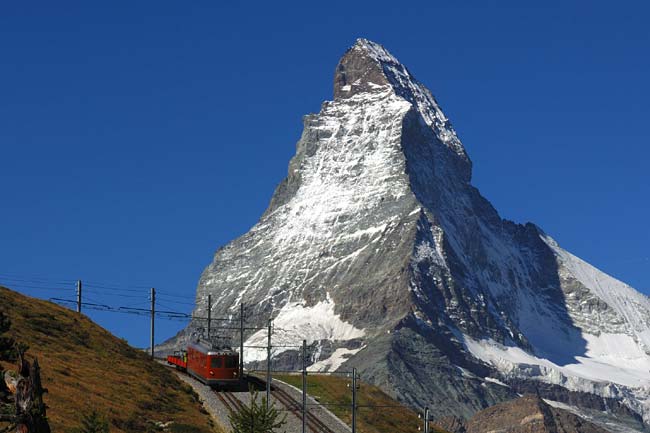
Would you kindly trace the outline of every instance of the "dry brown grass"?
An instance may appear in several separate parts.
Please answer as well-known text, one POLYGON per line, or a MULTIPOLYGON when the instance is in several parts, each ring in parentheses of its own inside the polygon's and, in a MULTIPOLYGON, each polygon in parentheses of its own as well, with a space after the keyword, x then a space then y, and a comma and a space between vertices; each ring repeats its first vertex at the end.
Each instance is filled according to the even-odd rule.
MULTIPOLYGON (((422 427, 422 422, 414 411, 394 400, 377 387, 361 382, 358 394, 357 430, 362 433, 413 433, 418 432, 418 427, 422 427)), ((351 378, 335 375, 321 375, 309 374, 307 384, 307 393, 318 400, 320 404, 325 404, 330 411, 349 425, 351 424, 351 378)), ((275 377, 300 389, 302 385, 302 377, 298 375, 279 375, 275 377)), ((444 431, 437 429, 432 424, 430 433, 444 433, 444 431)))
MULTIPOLYGON (((50 424, 54 432, 64 432, 79 425, 81 415, 95 408, 110 421, 112 432, 157 431, 153 423, 173 421, 171 433, 203 433, 223 431, 221 426, 216 426, 201 406, 196 395, 191 388, 183 383, 167 368, 150 360, 146 354, 130 346, 123 340, 117 338, 84 316, 52 303, 24 296, 0 286, 0 307, 12 320, 12 328, 9 334, 21 342, 29 345, 28 358, 38 357, 42 370, 43 385, 50 391, 45 397, 50 424)), ((14 367, 3 363, 5 369, 14 367)))

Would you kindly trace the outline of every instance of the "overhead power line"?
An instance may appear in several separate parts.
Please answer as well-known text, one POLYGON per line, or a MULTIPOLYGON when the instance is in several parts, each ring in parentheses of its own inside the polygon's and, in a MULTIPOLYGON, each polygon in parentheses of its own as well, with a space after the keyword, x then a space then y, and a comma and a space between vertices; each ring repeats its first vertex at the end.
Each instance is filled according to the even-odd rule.
MULTIPOLYGON (((94 302, 82 302, 82 306, 86 309, 100 311, 147 316, 151 315, 151 309, 147 308, 142 308, 131 306, 114 306, 103 303, 96 299, 92 299, 86 296, 85 299, 89 299, 94 302)), ((172 310, 155 310, 156 317, 171 319, 195 320, 202 321, 207 321, 208 317, 195 316, 191 314, 172 310)), ((53 297, 49 300, 67 306, 76 305, 77 301, 64 298, 53 297)), ((213 317, 209 319, 213 321, 230 322, 235 322, 239 318, 225 318, 213 317)), ((259 329, 257 328, 245 328, 248 329, 259 329)), ((228 329, 222 326, 221 329, 228 329)), ((164 307, 169 309, 169 306, 164 307)))
POLYGON ((54 279, 46 278, 35 276, 27 276, 8 273, 0 273, 0 279, 17 281, 22 282, 40 283, 53 284, 69 284, 74 283, 75 280, 59 279, 54 279))
MULTIPOLYGON (((33 285, 40 285, 69 287, 74 289, 76 283, 79 279, 52 278, 40 275, 33 275, 19 274, 8 272, 0 272, 0 283, 4 282, 9 285, 16 285, 16 283, 29 283, 33 285)), ((102 282, 94 280, 83 280, 84 287, 99 289, 118 292, 140 294, 148 295, 151 286, 137 285, 128 285, 111 282, 102 282)), ((187 301, 194 301, 196 297, 192 294, 183 295, 176 292, 164 290, 165 291, 156 290, 156 294, 187 301)))

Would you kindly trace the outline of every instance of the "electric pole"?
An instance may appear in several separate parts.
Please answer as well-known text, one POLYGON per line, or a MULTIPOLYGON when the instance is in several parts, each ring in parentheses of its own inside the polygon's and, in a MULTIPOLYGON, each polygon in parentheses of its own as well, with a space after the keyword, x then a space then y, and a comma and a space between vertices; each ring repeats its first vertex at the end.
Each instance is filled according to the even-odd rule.
POLYGON ((356 433, 356 424, 357 402, 357 371, 355 367, 352 370, 352 433, 356 433))
POLYGON ((302 349, 302 433, 306 433, 306 417, 307 413, 306 409, 307 401, 307 382, 306 359, 306 352, 307 354, 306 345, 306 340, 303 340, 302 349))
POLYGON ((240 380, 243 380, 244 358, 243 360, 244 344, 244 305, 242 302, 240 305, 240 354, 239 358, 240 362, 239 369, 239 374, 240 380))
POLYGON ((211 334, 211 308, 212 304, 211 299, 211 294, 208 294, 207 316, 207 337, 208 341, 212 341, 210 340, 211 334))
POLYGON ((424 421, 424 433, 429 433, 429 408, 427 407, 425 408, 424 421))
POLYGON ((426 433, 429 433, 430 427, 429 423, 430 413, 428 406, 426 409, 425 419, 426 417, 426 433))
POLYGON ((77 280, 77 288, 76 286, 77 294, 77 313, 81 313, 82 299, 82 282, 81 280, 77 280))
POLYGON ((267 361, 266 382, 266 403, 267 411, 270 406, 271 381, 271 340, 272 326, 272 322, 269 318, 268 325, 268 333, 267 338, 268 336, 267 347, 267 361))
POLYGON ((151 358, 154 359, 154 341, 155 319, 155 289, 151 288, 150 296, 151 298, 151 334, 150 338, 151 350, 151 358))

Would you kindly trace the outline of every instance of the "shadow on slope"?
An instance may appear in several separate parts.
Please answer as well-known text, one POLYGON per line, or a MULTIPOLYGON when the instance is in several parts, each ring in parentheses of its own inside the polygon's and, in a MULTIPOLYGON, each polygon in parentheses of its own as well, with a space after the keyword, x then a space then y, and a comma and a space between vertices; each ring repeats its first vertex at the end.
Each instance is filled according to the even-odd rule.
POLYGON ((565 295, 561 287, 557 262, 552 250, 541 240, 539 229, 532 224, 521 225, 502 219, 489 202, 467 181, 465 173, 458 174, 457 155, 440 141, 426 124, 416 110, 411 110, 404 118, 402 143, 412 190, 423 207, 414 254, 417 258, 419 245, 428 246, 432 253, 416 266, 415 272, 425 298, 420 304, 434 322, 443 315, 464 333, 477 340, 489 338, 507 346, 516 346, 561 366, 578 362, 576 357, 586 355, 587 343, 568 312, 565 295), (435 256, 441 249, 444 255, 437 262, 435 256))

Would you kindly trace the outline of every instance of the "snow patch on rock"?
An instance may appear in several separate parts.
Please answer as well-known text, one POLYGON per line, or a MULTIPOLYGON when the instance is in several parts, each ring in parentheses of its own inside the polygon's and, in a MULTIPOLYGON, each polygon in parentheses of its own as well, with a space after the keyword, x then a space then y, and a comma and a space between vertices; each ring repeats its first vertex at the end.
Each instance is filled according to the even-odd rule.
MULTIPOLYGON (((287 303, 280 311, 273 322, 272 346, 296 346, 294 347, 274 347, 273 356, 292 349, 298 349, 303 339, 309 344, 323 340, 336 341, 347 341, 365 337, 365 330, 357 328, 351 324, 342 320, 340 316, 334 312, 335 304, 328 293, 326 299, 312 306, 306 306, 304 301, 287 303)), ((245 341, 244 346, 259 346, 245 349, 244 358, 245 362, 259 361, 266 360, 266 349, 258 348, 267 345, 267 330, 259 330, 245 341)), ((340 365, 345 359, 339 360, 343 355, 356 353, 357 351, 339 352, 339 348, 331 357, 337 356, 330 363, 340 365)))
MULTIPOLYGON (((635 343, 631 337, 625 335, 603 334, 598 336, 583 334, 583 338, 587 341, 587 350, 584 356, 576 356, 574 364, 558 365, 550 360, 530 354, 520 347, 503 345, 490 339, 475 340, 468 336, 464 335, 464 344, 472 355, 493 365, 504 373, 517 373, 526 371, 529 375, 537 376, 547 382, 565 385, 570 384, 574 378, 596 382, 620 384, 629 387, 650 387, 650 359, 635 343)), ((576 383, 571 389, 578 390, 585 390, 583 384, 576 383)))
POLYGON ((640 293, 628 285, 610 276, 570 253, 560 247, 557 242, 548 236, 542 236, 543 240, 555 253, 559 263, 563 266, 565 270, 583 285, 594 295, 603 301, 627 322, 630 333, 646 352, 650 352, 650 298, 640 293))
POLYGON ((509 388, 510 386, 497 379, 490 377, 485 377, 484 380, 485 382, 489 382, 502 386, 507 387, 509 388))
POLYGON ((357 353, 365 347, 364 346, 357 349, 338 348, 334 352, 329 358, 319 361, 311 365, 309 368, 310 371, 317 371, 321 372, 334 371, 338 369, 349 358, 357 353))
POLYGON ((592 393, 603 397, 620 399, 642 415, 646 423, 650 417, 650 404, 648 397, 650 390, 650 359, 628 335, 603 334, 598 336, 582 334, 587 343, 587 350, 584 356, 575 356, 575 363, 559 365, 547 359, 536 356, 527 352, 520 347, 503 345, 490 339, 476 340, 466 335, 462 336, 463 344, 473 356, 495 366, 505 377, 520 378, 530 378, 544 382, 559 385, 573 391, 592 393))

